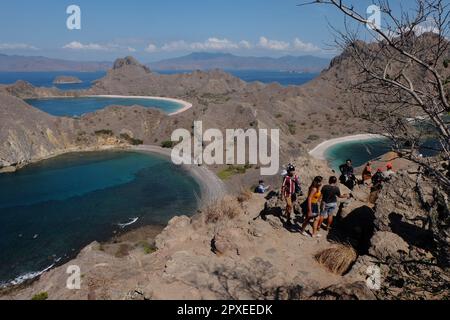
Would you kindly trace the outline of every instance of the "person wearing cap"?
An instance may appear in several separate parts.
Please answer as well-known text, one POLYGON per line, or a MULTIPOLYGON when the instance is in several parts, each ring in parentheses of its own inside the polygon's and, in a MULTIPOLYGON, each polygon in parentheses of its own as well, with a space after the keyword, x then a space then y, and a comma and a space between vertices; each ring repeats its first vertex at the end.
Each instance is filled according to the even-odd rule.
POLYGON ((284 177, 282 186, 281 191, 282 198, 286 201, 286 209, 285 209, 287 221, 289 223, 291 223, 291 217, 293 209, 293 203, 296 199, 296 186, 299 182, 298 183, 298 178, 295 174, 295 168, 293 165, 289 165, 287 169, 287 175, 284 177))
POLYGON ((385 179, 386 180, 390 180, 395 174, 394 170, 393 172, 393 167, 392 163, 388 163, 386 167, 387 169, 388 170, 384 172, 383 175, 385 179))

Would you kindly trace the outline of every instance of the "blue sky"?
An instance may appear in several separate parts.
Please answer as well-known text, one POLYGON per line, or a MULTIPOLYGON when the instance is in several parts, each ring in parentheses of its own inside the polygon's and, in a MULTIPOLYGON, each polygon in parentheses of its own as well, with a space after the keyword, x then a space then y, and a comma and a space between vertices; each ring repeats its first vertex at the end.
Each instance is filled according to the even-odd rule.
MULTIPOLYGON (((0 20, 0 52, 8 54, 39 55, 69 59, 88 60, 112 60, 120 56, 131 54, 144 61, 155 61, 163 58, 179 56, 194 51, 212 51, 229 52, 241 55, 272 56, 312 54, 322 56, 333 55, 328 49, 334 40, 327 22, 339 27, 342 25, 343 18, 334 8, 316 5, 304 7, 296 6, 303 0, 129 0, 125 1, 89 0, 42 0, 38 1, 24 0, 6 0, 1 3, 0 20), (81 30, 68 30, 66 26, 67 17, 66 8, 73 4, 81 7, 81 30)), ((364 11, 372 1, 355 0, 354 3, 364 11)))

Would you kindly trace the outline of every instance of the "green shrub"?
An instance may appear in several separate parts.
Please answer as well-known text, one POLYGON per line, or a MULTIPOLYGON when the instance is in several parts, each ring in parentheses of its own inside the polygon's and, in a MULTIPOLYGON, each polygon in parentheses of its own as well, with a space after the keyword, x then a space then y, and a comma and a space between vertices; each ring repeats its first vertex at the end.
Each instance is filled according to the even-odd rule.
POLYGON ((234 175, 239 174, 245 174, 247 169, 251 168, 253 166, 248 165, 242 166, 238 166, 230 165, 225 169, 223 170, 218 173, 218 177, 223 180, 227 180, 228 179, 234 175))
POLYGON ((48 293, 46 292, 42 292, 38 294, 36 294, 34 295, 31 300, 47 300, 48 298, 48 293))
POLYGON ((307 139, 311 141, 314 141, 319 139, 321 138, 317 135, 309 135, 307 139))
POLYGON ((157 248, 153 245, 152 245, 145 241, 141 241, 143 242, 140 242, 140 245, 143 249, 145 254, 151 254, 157 251, 157 248))
POLYGON ((161 147, 164 148, 173 148, 173 147, 175 143, 175 142, 168 140, 167 141, 163 141, 161 144, 161 147))
POLYGON ((288 129, 291 135, 295 135, 296 133, 296 126, 294 121, 292 121, 287 124, 288 125, 288 129))
POLYGON ((112 130, 104 129, 102 130, 95 131, 95 134, 99 136, 113 136, 113 132, 112 130))
POLYGON ((137 145, 141 145, 143 144, 143 140, 137 139, 131 137, 127 134, 126 133, 122 133, 121 135, 120 133, 120 138, 127 141, 130 144, 135 146, 137 145))

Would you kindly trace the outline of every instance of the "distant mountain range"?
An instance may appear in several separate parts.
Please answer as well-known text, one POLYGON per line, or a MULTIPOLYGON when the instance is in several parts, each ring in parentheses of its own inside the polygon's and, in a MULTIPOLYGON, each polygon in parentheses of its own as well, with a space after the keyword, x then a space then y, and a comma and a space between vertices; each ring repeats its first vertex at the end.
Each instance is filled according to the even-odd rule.
POLYGON ((28 56, 8 55, 0 54, 0 72, 42 72, 65 71, 84 72, 103 71, 111 68, 112 64, 111 62, 86 62, 56 59, 39 56, 28 56))
POLYGON ((153 70, 206 70, 218 68, 228 70, 259 70, 282 71, 307 72, 319 72, 328 67, 331 59, 322 58, 313 56, 284 56, 279 58, 261 57, 244 57, 226 53, 193 53, 182 57, 164 60, 158 62, 147 64, 153 70))
MULTIPOLYGON (((151 70, 207 70, 214 69, 237 70, 290 71, 295 72, 319 72, 328 67, 331 59, 322 58, 313 56, 284 56, 279 58, 261 57, 246 57, 225 53, 202 53, 194 53, 184 56, 176 58, 163 60, 148 64, 151 70)), ((66 71, 81 72, 104 71, 110 69, 114 63, 111 62, 92 62, 75 61, 49 58, 40 56, 24 56, 0 54, 0 72, 43 72, 66 71)))

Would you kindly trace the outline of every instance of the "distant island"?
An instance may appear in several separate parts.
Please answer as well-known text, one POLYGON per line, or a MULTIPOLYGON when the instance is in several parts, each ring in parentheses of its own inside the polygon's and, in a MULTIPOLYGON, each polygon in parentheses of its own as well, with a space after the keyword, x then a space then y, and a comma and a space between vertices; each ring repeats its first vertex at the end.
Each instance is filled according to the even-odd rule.
POLYGON ((56 71, 87 72, 106 71, 112 66, 112 62, 75 61, 70 60, 56 59, 39 56, 28 56, 10 55, 0 54, 0 72, 52 72, 56 71))
POLYGON ((216 53, 198 52, 181 57, 150 63, 147 65, 153 70, 209 70, 213 69, 236 70, 280 71, 311 73, 315 73, 320 72, 329 66, 330 59, 308 55, 304 56, 285 56, 278 58, 264 57, 238 56, 227 53, 216 53))
POLYGON ((79 79, 79 78, 72 76, 59 76, 54 79, 53 84, 79 84, 84 82, 79 79))

